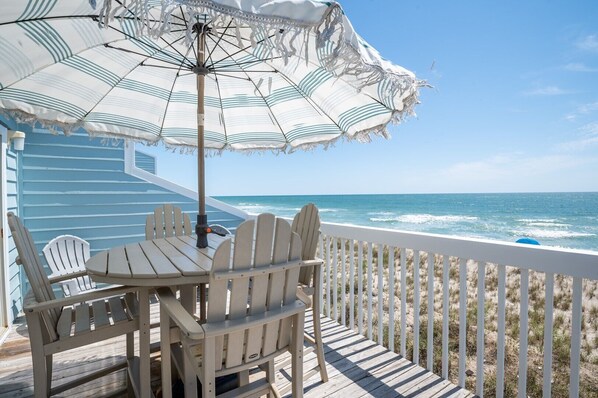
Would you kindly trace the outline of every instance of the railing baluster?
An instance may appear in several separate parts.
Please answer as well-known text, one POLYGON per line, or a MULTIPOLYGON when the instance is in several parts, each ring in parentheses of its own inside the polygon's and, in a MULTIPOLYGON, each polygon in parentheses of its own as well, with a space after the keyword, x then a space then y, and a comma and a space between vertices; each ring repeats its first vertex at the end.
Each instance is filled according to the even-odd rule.
POLYGON ((358 304, 359 302, 358 309, 358 331, 360 335, 363 335, 363 242, 358 240, 358 304))
POLYGON ((497 355, 496 398, 503 398, 504 394, 505 356, 505 312, 506 294, 505 290, 506 280, 506 267, 503 265, 498 265, 498 297, 497 320, 497 355))
POLYGON ((442 338, 442 376, 444 379, 448 379, 448 360, 449 356, 448 352, 449 340, 449 255, 443 255, 443 315, 442 338))
POLYGON ((354 268, 355 264, 354 257, 355 252, 354 249, 355 242, 352 238, 350 241, 349 239, 350 247, 350 256, 349 260, 350 272, 350 316, 349 320, 350 324, 350 329, 353 330, 355 326, 354 317, 355 306, 354 293, 354 284, 355 280, 354 279, 355 275, 354 268))
POLYGON ((400 254, 401 276, 401 328, 400 332, 401 346, 401 354, 404 358, 406 355, 406 249, 401 247, 400 254))
POLYGON ((368 296, 367 307, 368 327, 367 334, 368 339, 373 340, 373 314, 372 307, 373 295, 372 291, 373 289, 373 247, 372 242, 368 242, 368 247, 367 270, 367 292, 368 296))
POLYGON ((333 316, 335 321, 338 322, 338 256, 337 239, 336 236, 333 240, 333 257, 332 261, 333 277, 332 288, 333 286, 333 293, 332 295, 333 299, 333 316))
POLYGON ((434 346, 433 342, 434 320, 434 263, 435 257, 434 253, 428 252, 428 301, 427 312, 428 316, 427 335, 427 369, 431 372, 433 372, 433 352, 434 346))
POLYGON ((478 263, 477 302, 477 358, 476 381, 476 393, 478 397, 483 398, 484 376, 484 337, 485 297, 485 284, 486 262, 478 263))
POLYGON ((330 295, 331 291, 330 274, 331 269, 330 258, 330 249, 332 237, 328 236, 327 238, 326 245, 326 274, 326 314, 330 319, 331 311, 330 295))
POLYGON ((345 270, 346 268, 346 264, 345 249, 346 241, 343 237, 341 240, 341 257, 340 261, 341 267, 341 281, 342 285, 341 292, 341 322, 343 326, 346 326, 346 274, 345 270))
POLYGON ((554 273, 546 273, 545 278, 545 284, 546 288, 545 293, 545 310, 544 333, 544 345, 543 380, 543 397, 547 398, 551 398, 552 370, 552 362, 553 330, 553 313, 554 291, 554 273))
POLYGON ((378 296, 378 344, 383 345, 383 324, 384 316, 383 312, 384 304, 384 270, 383 245, 378 243, 378 288, 377 286, 378 293, 377 298, 378 296))
MULTIPOLYGON (((319 240, 320 250, 320 256, 324 258, 324 237, 321 233, 320 236, 319 240)), ((323 316, 324 315, 323 298, 323 294, 319 295, 320 306, 320 310, 323 316)), ((324 283, 323 285, 324 279, 324 272, 320 272, 319 279, 320 277, 320 286, 322 290, 324 285, 324 283)))
POLYGON ((414 280, 414 311, 413 316, 414 322, 413 326, 414 332, 413 362, 419 366, 419 343, 420 337, 419 333, 420 315, 420 273, 419 271, 420 253, 418 250, 414 250, 413 260, 414 280))
POLYGON ((459 272, 460 293, 459 298, 460 298, 459 311, 459 356, 458 385, 463 388, 465 387, 466 355, 466 319, 467 307, 466 309, 467 301, 467 269, 466 267, 467 259, 461 257, 460 261, 459 272))
POLYGON ((529 291, 529 269, 521 269, 520 304, 520 313, 519 356, 518 389, 518 398, 527 398, 526 390, 527 376, 528 339, 528 321, 529 299, 528 291, 529 291))
POLYGON ((570 398, 579 397, 580 357, 581 333, 582 298, 582 278, 574 277, 573 280, 572 315, 571 326, 571 335, 570 384, 570 398))
POLYGON ((395 352, 394 342, 395 326, 395 289, 394 285, 395 279, 395 268, 394 255, 395 247, 389 247, 388 269, 389 271, 389 349, 393 352, 395 352))

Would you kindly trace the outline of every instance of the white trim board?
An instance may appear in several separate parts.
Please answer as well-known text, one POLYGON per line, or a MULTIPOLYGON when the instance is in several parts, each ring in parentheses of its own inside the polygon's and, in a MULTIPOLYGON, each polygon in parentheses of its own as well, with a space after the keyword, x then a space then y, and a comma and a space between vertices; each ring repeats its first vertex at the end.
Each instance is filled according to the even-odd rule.
MULTIPOLYGON (((10 314, 11 314, 9 306, 10 300, 10 289, 8 288, 9 278, 8 269, 9 265, 8 258, 8 229, 6 213, 7 209, 7 174, 6 167, 7 137, 7 129, 0 125, 1 144, 0 155, 0 213, 2 214, 0 227, 3 231, 0 241, 0 285, 2 293, 0 296, 0 328, 7 327, 12 321, 10 314)), ((3 340, 3 336, 0 336, 0 342, 3 340)))
MULTIPOLYGON (((125 173, 141 179, 191 199, 198 200, 198 193, 190 189, 184 187, 158 176, 136 167, 135 164, 135 147, 134 143, 125 140, 124 159, 124 167, 125 173)), ((225 203, 210 197, 206 197, 206 204, 213 207, 246 220, 249 216, 247 212, 225 203)))

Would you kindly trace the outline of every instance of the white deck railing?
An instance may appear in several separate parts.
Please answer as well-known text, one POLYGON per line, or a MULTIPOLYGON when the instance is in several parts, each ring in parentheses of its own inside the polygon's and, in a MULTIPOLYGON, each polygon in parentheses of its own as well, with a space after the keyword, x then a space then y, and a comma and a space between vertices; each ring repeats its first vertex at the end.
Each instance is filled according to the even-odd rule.
MULTIPOLYGON (((564 373, 569 396, 580 396, 580 366, 582 335, 582 315, 584 330, 592 322, 587 312, 598 311, 598 307, 587 308, 598 293, 598 253, 408 232, 325 223, 321 227, 320 255, 326 261, 321 281, 324 288, 322 307, 324 314, 438 374, 483 397, 485 387, 498 397, 503 397, 506 389, 521 397, 542 395, 550 398, 553 388, 567 388, 555 384, 555 378, 561 373, 564 359, 570 369, 564 373), (557 350, 553 350, 553 341, 558 343, 557 350), (569 358, 563 358, 563 352, 570 353, 569 358), (555 294, 555 277, 558 283, 555 294), (560 372, 552 372, 558 366, 560 372), (425 330, 419 325, 425 323, 425 330)), ((598 341, 598 330, 584 332, 584 347, 591 341, 598 341)), ((591 350, 585 357, 597 361, 598 352, 591 350)))

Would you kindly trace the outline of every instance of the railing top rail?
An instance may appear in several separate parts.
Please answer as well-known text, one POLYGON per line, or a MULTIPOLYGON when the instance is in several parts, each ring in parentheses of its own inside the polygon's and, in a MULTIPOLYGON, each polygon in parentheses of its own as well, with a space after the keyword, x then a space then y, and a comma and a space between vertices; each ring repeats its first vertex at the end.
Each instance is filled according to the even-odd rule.
POLYGON ((382 244, 402 248, 412 249, 479 261, 505 265, 545 272, 550 272, 589 279, 598 280, 598 252, 529 245, 481 239, 394 230, 381 228, 347 225, 332 223, 322 223, 321 230, 323 234, 338 237, 382 244))

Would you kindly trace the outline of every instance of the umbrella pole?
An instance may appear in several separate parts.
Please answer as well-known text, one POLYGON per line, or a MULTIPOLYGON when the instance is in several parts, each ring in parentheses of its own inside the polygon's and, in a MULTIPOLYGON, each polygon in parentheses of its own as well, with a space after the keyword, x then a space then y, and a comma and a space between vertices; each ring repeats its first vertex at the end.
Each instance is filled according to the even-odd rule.
MULTIPOLYGON (((199 209, 197 219, 196 231, 197 237, 197 242, 196 246, 199 248, 204 248, 208 246, 207 235, 210 231, 207 221, 207 216, 205 208, 205 144, 204 139, 205 117, 204 95, 205 91, 205 73, 197 73, 196 77, 197 83, 197 92, 198 104, 197 108, 198 148, 198 191, 199 209)), ((197 62, 198 66, 203 66, 205 61, 205 34, 203 29, 204 25, 201 25, 201 31, 198 31, 197 50, 197 62)))

